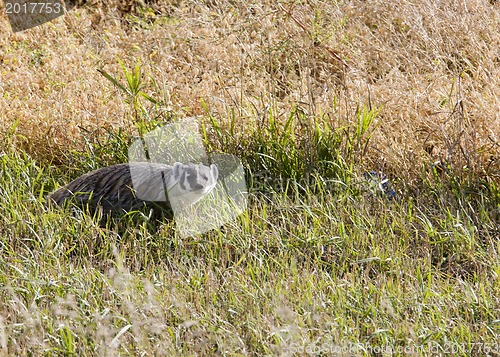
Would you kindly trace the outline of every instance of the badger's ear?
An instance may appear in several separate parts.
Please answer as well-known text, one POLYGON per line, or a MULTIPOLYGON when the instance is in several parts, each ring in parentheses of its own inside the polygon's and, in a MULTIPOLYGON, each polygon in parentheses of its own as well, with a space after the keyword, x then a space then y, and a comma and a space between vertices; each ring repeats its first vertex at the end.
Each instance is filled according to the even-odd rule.
POLYGON ((215 164, 211 164, 210 166, 211 172, 214 182, 217 181, 218 177, 218 169, 216 165, 215 164))
POLYGON ((179 162, 175 162, 173 166, 173 178, 175 182, 179 181, 183 171, 183 164, 179 162))

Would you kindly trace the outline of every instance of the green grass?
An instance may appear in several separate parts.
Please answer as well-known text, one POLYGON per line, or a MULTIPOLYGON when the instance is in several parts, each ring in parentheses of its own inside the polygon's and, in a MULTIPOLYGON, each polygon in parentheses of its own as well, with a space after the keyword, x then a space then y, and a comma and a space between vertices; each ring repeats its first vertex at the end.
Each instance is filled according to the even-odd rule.
MULTIPOLYGON (((451 172, 437 173, 423 167, 420 187, 398 183, 396 200, 361 190, 356 167, 368 127, 362 130, 333 129, 319 118, 305 118, 314 122, 311 133, 296 124, 297 111, 292 111, 286 122, 275 123, 270 113, 268 125, 250 127, 235 147, 231 127, 207 118, 204 134, 212 149, 223 151, 240 150, 245 166, 267 171, 267 176, 249 172, 250 196, 249 209, 235 221, 202 236, 181 240, 170 222, 151 232, 145 223, 118 230, 112 224, 103 229, 92 217, 44 207, 46 194, 69 179, 64 170, 38 166, 36 162, 11 144, 1 154, 0 206, 1 232, 0 348, 8 354, 55 355, 225 355, 332 354, 347 350, 358 355, 371 355, 381 351, 412 352, 421 355, 450 351, 466 356, 489 348, 497 356, 500 331, 500 276, 498 226, 499 190, 487 180, 461 187, 451 172)), ((101 148, 95 141, 90 147, 106 151, 109 158, 122 152, 122 146, 111 144, 127 138, 112 134, 101 148)), ((79 156, 84 168, 92 153, 79 156)), ((371 116, 370 111, 360 111, 360 116, 371 116)))

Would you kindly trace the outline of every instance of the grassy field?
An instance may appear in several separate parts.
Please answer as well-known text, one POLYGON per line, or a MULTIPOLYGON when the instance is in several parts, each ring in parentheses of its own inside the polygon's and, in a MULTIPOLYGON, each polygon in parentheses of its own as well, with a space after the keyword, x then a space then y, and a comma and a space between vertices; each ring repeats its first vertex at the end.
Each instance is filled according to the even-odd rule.
POLYGON ((500 356, 500 92, 500 5, 492 1, 348 1, 260 2, 254 1, 197 1, 87 2, 63 17, 24 32, 12 33, 5 12, 0 11, 0 244, 0 355, 162 355, 166 356, 417 355, 500 356), (87 171, 126 160, 130 142, 162 124, 197 116, 208 152, 235 154, 244 163, 249 189, 249 207, 238 219, 198 237, 181 238, 172 222, 163 222, 154 229, 147 222, 124 218, 120 223, 103 226, 93 217, 45 207, 47 194, 87 171), (385 172, 394 190, 394 197, 367 182, 365 171, 385 172))

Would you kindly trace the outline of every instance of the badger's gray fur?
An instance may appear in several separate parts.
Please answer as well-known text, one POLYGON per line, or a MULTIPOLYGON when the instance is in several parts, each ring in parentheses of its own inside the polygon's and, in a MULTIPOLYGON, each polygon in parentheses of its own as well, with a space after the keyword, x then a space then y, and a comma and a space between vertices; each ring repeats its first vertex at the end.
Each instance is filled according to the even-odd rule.
POLYGON ((60 206, 70 202, 79 207, 87 208, 92 211, 100 208, 105 213, 127 212, 144 208, 151 208, 164 210, 163 214, 172 215, 172 209, 185 207, 198 201, 210 192, 215 187, 218 177, 218 168, 213 164, 209 166, 190 163, 184 164, 177 162, 173 166, 161 164, 138 162, 139 163, 120 164, 102 168, 83 175, 52 193, 48 199, 60 206))

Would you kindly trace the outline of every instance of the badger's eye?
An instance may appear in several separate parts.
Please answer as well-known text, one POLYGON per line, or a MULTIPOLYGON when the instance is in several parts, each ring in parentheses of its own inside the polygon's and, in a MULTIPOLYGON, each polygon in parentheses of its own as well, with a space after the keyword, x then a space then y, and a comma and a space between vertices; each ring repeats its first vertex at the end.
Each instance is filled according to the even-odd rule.
POLYGON ((208 180, 208 177, 206 175, 202 174, 201 176, 203 180, 208 180))

